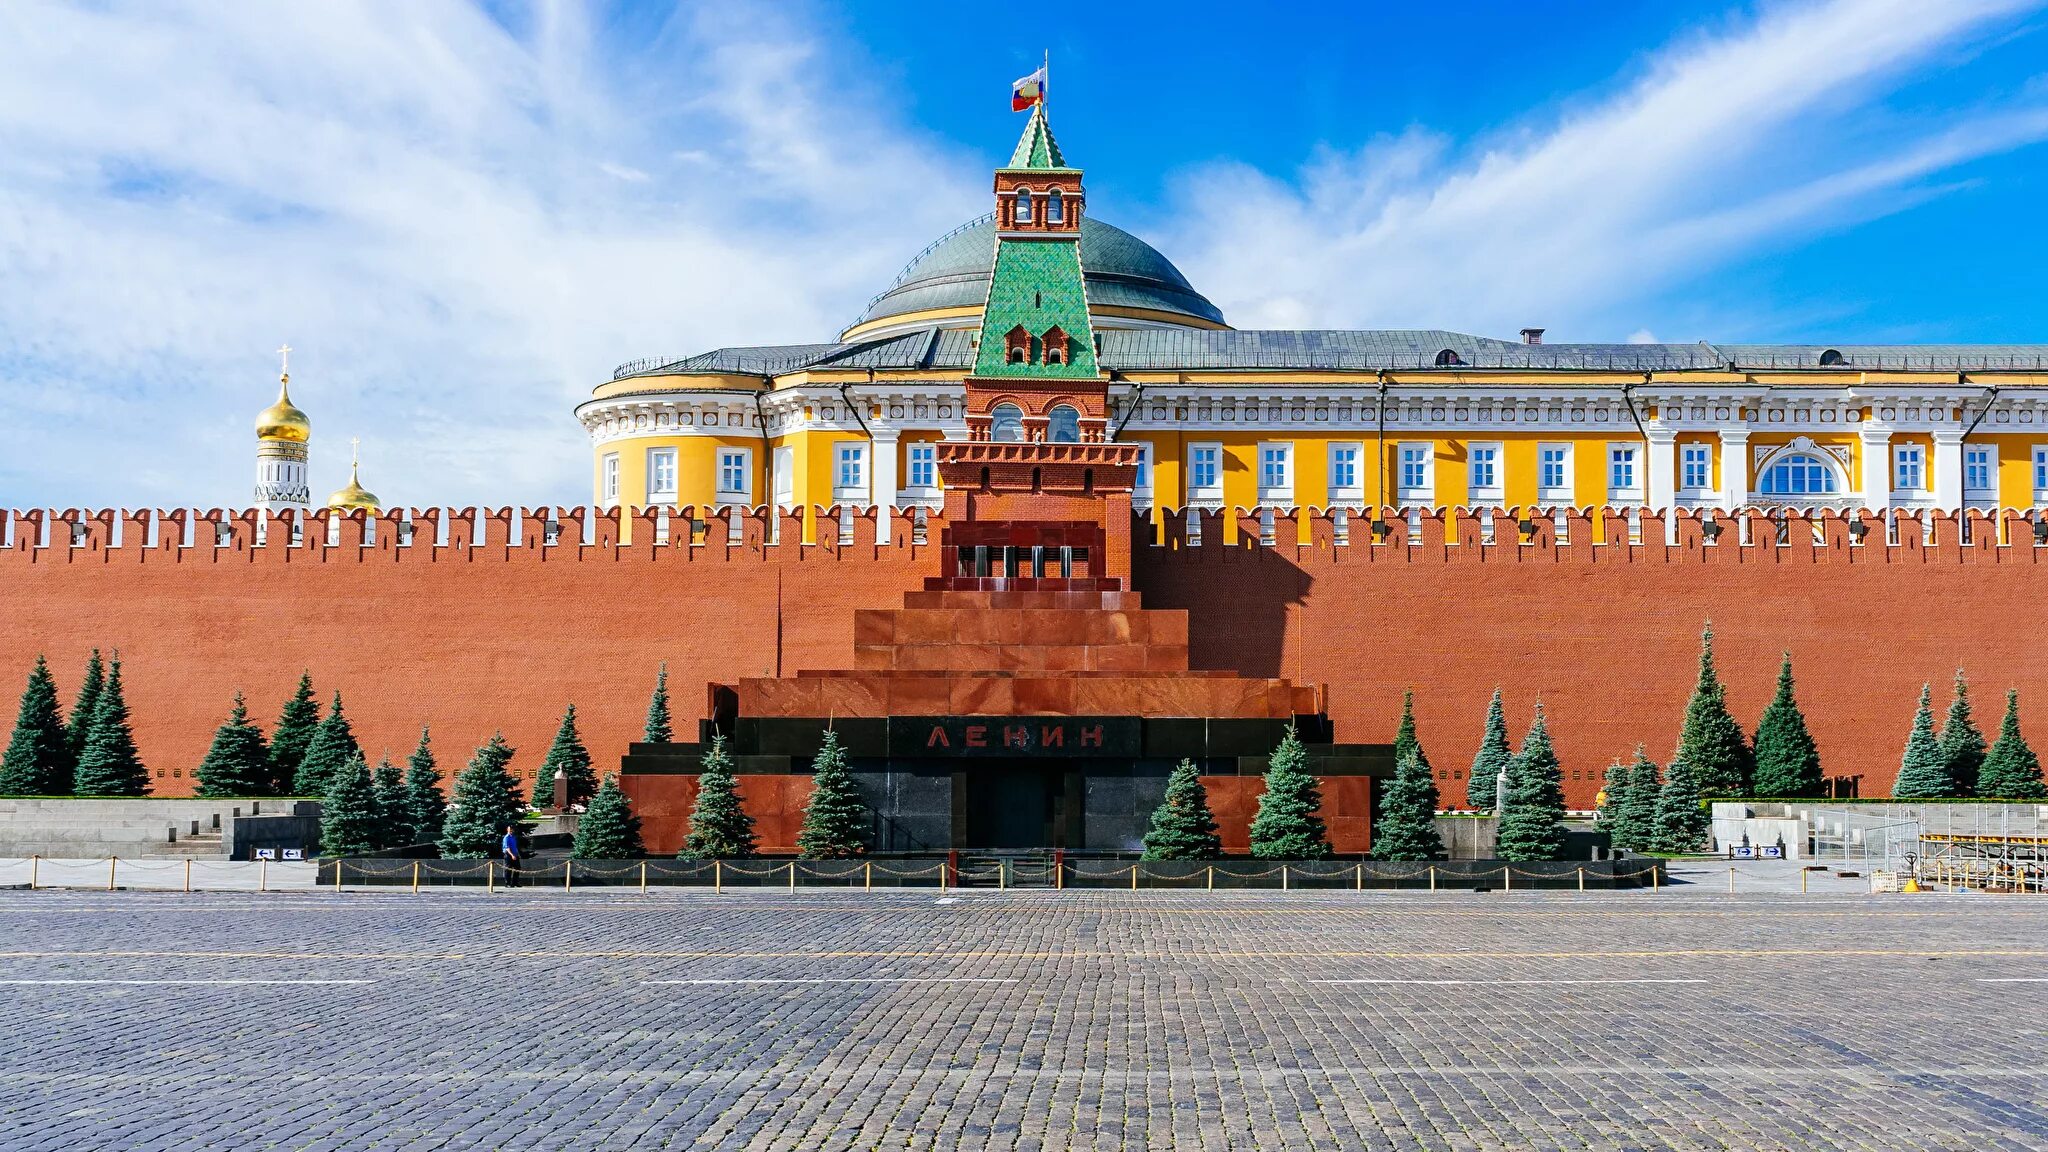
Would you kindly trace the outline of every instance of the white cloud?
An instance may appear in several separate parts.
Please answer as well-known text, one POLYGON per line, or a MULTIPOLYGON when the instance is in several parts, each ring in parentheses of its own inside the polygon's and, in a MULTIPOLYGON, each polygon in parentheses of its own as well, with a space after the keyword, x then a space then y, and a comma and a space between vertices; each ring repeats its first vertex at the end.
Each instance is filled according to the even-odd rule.
POLYGON ((847 78, 859 65, 752 4, 742 19, 677 10, 639 60, 621 62, 573 5, 548 6, 514 29, 467 5, 402 3, 292 6, 144 3, 78 6, 23 0, 0 7, 0 496, 8 503, 241 503, 253 475, 250 419, 272 396, 278 342, 293 344, 294 398, 314 416, 316 492, 345 482, 348 436, 364 437, 365 482, 393 503, 507 502, 587 497, 588 452, 568 410, 618 361, 732 343, 811 340, 842 327, 849 311, 925 240, 981 210, 983 175, 944 146, 895 128, 847 78))
POLYGON ((1776 8, 1737 29, 1664 48, 1644 78, 1612 99, 1496 145, 1463 151, 1419 129, 1348 154, 1325 154, 1285 180, 1238 165, 1214 165, 1177 182, 1194 191, 1168 242, 1179 263, 1238 327, 1465 327, 1492 335, 1545 324, 1556 339, 1603 339, 1624 330, 1645 293, 1756 250, 1779 237, 1863 220, 1942 192, 1918 182, 1979 157, 2048 138, 2048 108, 1982 109, 1932 132, 1873 121, 1867 96, 1914 78, 1914 70, 2000 30, 2039 0, 1928 4, 1921 0, 1829 0, 1776 8))

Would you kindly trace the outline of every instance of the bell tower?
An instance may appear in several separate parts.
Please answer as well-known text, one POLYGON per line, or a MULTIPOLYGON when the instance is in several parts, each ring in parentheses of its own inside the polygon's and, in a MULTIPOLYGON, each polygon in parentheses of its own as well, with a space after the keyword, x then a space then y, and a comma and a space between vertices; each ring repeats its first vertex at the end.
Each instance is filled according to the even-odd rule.
POLYGON ((1001 581, 1004 587, 1063 587, 1078 579, 1115 588, 1129 578, 1130 495, 1135 483, 1139 448, 1109 439, 1107 392, 1088 309, 1081 254, 1085 193, 1080 169, 1068 166, 1050 128, 1042 102, 1036 105, 1009 162, 994 172, 997 241, 972 374, 964 381, 969 439, 941 443, 937 463, 946 487, 949 544, 944 563, 948 579, 1001 581))

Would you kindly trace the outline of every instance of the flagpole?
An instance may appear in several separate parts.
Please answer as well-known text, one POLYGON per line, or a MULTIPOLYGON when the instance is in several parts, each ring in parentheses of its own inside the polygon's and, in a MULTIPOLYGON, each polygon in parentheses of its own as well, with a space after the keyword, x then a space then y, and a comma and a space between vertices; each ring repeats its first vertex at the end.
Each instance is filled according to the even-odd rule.
POLYGON ((1042 113, 1046 113, 1049 106, 1049 49, 1045 49, 1042 61, 1040 103, 1042 113))

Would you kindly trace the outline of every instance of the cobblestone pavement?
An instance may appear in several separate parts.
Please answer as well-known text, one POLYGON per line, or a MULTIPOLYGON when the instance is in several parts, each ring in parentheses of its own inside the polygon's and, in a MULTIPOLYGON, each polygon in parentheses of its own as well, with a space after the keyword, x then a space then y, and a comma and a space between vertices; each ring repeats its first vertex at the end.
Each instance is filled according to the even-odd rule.
POLYGON ((1740 896, 1678 891, 1590 895, 1373 893, 593 893, 338 894, 0 893, 0 1146, 6 1152, 160 1149, 777 1148, 832 1149, 2040 1149, 2048 1145, 2048 902, 2018 897, 1740 896))

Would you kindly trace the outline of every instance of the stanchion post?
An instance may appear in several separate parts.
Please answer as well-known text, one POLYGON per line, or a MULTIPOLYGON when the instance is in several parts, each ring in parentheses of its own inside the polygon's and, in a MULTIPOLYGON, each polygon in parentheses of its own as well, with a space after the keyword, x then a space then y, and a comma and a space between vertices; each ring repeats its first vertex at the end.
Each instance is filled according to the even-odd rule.
POLYGON ((722 893, 722 860, 714 858, 714 889, 715 893, 722 893))
POLYGON ((1801 873, 1801 888, 1802 894, 1808 893, 1808 882, 1810 873, 1802 866, 1801 873))
POLYGON ((419 860, 415 859, 412 866, 412 890, 416 895, 420 889, 420 876, 421 866, 419 860))
POLYGON ((267 892, 267 860, 259 860, 259 883, 258 888, 259 892, 267 892))
POLYGON ((487 868, 486 872, 487 882, 487 893, 494 893, 495 889, 495 861, 487 859, 487 868))
POLYGON ((1290 890, 1290 877, 1288 865, 1283 863, 1281 870, 1282 885, 1283 891, 1290 890))
POLYGON ((1138 889, 1138 871, 1139 865, 1134 862, 1131 867, 1131 881, 1130 886, 1132 890, 1138 889))
POLYGON ((1355 863, 1355 890, 1362 891, 1363 885, 1363 868, 1362 861, 1355 863))
POLYGON ((117 875, 118 857, 110 857, 110 867, 108 889, 109 892, 115 891, 117 887, 117 875))
POLYGON ((1435 865, 1431 865, 1428 870, 1429 878, 1429 888, 1432 892, 1437 890, 1437 869, 1435 865))
POLYGON ((796 862, 793 858, 788 864, 788 890, 794 892, 796 885, 796 862))
POLYGON ((191 879, 192 859, 188 856, 184 863, 184 892, 189 894, 191 891, 191 879))
POLYGON ((1735 868, 1731 865, 1728 870, 1727 877, 1727 890, 1728 894, 1733 894, 1735 890, 1735 868))
POLYGON ((1213 864, 1206 867, 1206 889, 1213 891, 1215 870, 1213 864))
POLYGON ((39 854, 31 856, 31 867, 30 886, 31 890, 36 890, 39 885, 39 854))
POLYGON ((1661 868, 1658 861, 1653 858, 1651 865, 1652 887, 1654 892, 1660 887, 1661 879, 1661 868))
POLYGON ((644 895, 648 892, 647 870, 647 861, 643 858, 640 868, 640 888, 644 895))
POLYGON ((1008 869, 1008 860, 1003 858, 998 858, 998 872, 999 890, 1007 890, 1008 869))
POLYGON ((1577 872, 1578 890, 1582 893, 1585 889, 1585 870, 1583 866, 1579 866, 1577 872))
POLYGON ((1512 872, 1511 866, 1503 865, 1503 891, 1511 891, 1512 872))
POLYGON ((872 871, 873 865, 871 860, 864 862, 864 890, 872 890, 872 871))
POLYGON ((337 856, 335 860, 336 871, 335 878, 335 890, 338 892, 342 891, 343 877, 343 857, 337 856))
POLYGON ((572 890, 573 862, 573 858, 565 858, 564 863, 564 892, 572 890))

